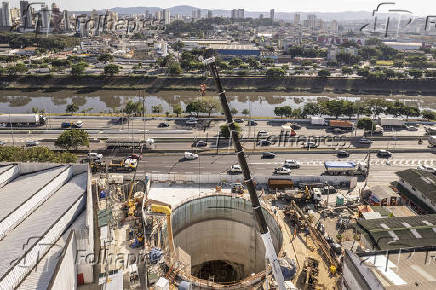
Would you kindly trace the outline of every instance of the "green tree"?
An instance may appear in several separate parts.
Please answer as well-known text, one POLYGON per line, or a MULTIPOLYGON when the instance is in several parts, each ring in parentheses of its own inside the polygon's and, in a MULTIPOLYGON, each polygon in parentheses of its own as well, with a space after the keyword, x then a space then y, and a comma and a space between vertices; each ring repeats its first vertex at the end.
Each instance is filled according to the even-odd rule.
POLYGON ((330 100, 325 103, 325 106, 327 111, 330 116, 335 116, 336 120, 337 119, 346 112, 345 111, 344 109, 345 107, 345 102, 342 100, 330 100))
POLYGON ((432 111, 428 110, 424 110, 423 112, 422 110, 422 117, 425 119, 429 121, 436 120, 436 113, 432 111))
POLYGON ((243 109, 242 113, 243 115, 248 116, 250 113, 251 112, 247 109, 243 109))
POLYGON ((87 132, 87 131, 80 129, 72 129, 70 130, 66 130, 59 136, 55 142, 55 146, 69 150, 73 147, 76 151, 79 146, 85 146, 89 147, 89 136, 87 132))
MULTIPOLYGON (((220 128, 220 135, 225 138, 229 138, 230 137, 230 133, 227 124, 225 125, 221 125, 220 128)), ((234 123, 236 131, 238 132, 238 134, 239 136, 242 130, 238 123, 234 123)))
POLYGON ((323 70, 318 71, 318 77, 325 78, 330 76, 330 72, 327 70, 323 69, 323 70))
POLYGON ((168 68, 167 70, 169 75, 180 75, 182 73, 182 69, 180 65, 181 64, 175 61, 173 61, 168 64, 168 68))
POLYGON ((283 69, 279 68, 271 68, 266 71, 266 77, 272 79, 279 79, 284 77, 285 75, 285 71, 283 69))
POLYGON ((238 112, 238 109, 237 109, 233 107, 234 108, 230 108, 232 109, 230 110, 232 115, 234 115, 238 114, 239 110, 238 112))
POLYGON ((357 128, 367 130, 375 130, 376 126, 374 122, 369 118, 361 118, 363 119, 359 119, 357 124, 357 128))
POLYGON ((85 66, 83 64, 79 63, 77 64, 75 64, 71 66, 71 74, 74 76, 79 76, 83 74, 85 70, 85 66))
POLYGON ((104 67, 104 74, 107 75, 113 76, 114 75, 119 73, 120 69, 120 67, 118 65, 114 64, 108 64, 108 65, 104 67))
POLYGON ((129 100, 126 105, 124 109, 124 112, 129 115, 135 114, 133 115, 140 114, 143 112, 143 105, 141 101, 133 102, 135 101, 129 100))
POLYGON ((176 114, 176 115, 178 118, 181 113, 182 115, 182 108, 180 104, 175 104, 173 107, 173 113, 176 114))
POLYGON ((69 113, 75 113, 79 111, 79 106, 77 104, 73 103, 69 104, 66 107, 66 112, 69 113))
POLYGON ((201 108, 202 108, 202 112, 207 113, 210 118, 211 113, 217 112, 220 108, 220 101, 215 97, 204 97, 199 101, 202 103, 201 108))
POLYGON ((419 117, 421 114, 420 109, 416 107, 410 106, 406 106, 404 112, 404 116, 405 114, 407 121, 409 118, 410 117, 419 117))
POLYGON ((189 103, 188 103, 186 107, 186 113, 196 113, 198 118, 199 114, 204 111, 203 104, 203 102, 199 101, 193 101, 189 103))
POLYGON ((278 106, 274 108, 274 113, 276 116, 280 116, 281 119, 285 114, 284 109, 283 111, 283 107, 278 106))
POLYGON ((412 69, 408 71, 408 74, 415 79, 420 78, 423 76, 423 71, 421 70, 416 69, 412 69))
POLYGON ((160 103, 159 105, 153 106, 152 107, 152 113, 157 114, 162 113, 163 109, 162 105, 160 103))
POLYGON ((109 62, 113 61, 113 56, 110 54, 104 53, 106 54, 103 54, 99 55, 98 60, 100 62, 109 62))
POLYGON ((310 103, 306 103, 303 108, 303 115, 306 116, 310 115, 313 116, 319 115, 321 112, 320 106, 317 103, 313 102, 308 102, 310 103))

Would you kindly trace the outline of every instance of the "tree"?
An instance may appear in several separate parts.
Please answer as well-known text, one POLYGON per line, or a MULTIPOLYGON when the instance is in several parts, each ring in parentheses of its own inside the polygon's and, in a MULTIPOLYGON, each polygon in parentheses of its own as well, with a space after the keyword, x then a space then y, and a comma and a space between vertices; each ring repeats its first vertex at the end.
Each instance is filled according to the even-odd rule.
POLYGON ((383 99, 378 99, 378 98, 376 99, 370 99, 370 100, 366 102, 366 106, 368 107, 370 111, 374 116, 374 117, 378 117, 381 113, 385 112, 387 105, 388 107, 388 102, 383 99))
POLYGON ((79 63, 77 64, 75 64, 71 66, 71 74, 74 76, 79 76, 83 74, 85 70, 85 66, 83 64, 79 63))
POLYGON ((136 114, 141 114, 143 111, 143 105, 141 101, 133 102, 135 101, 129 100, 126 105, 124 109, 124 112, 129 115, 136 114))
POLYGON ((233 107, 232 109, 231 107, 231 114, 234 115, 238 114, 239 111, 237 111, 239 110, 233 107))
POLYGON ((114 64, 110 64, 104 67, 104 74, 107 75, 113 76, 114 75, 119 73, 120 69, 120 67, 118 65, 114 64))
POLYGON ((67 104, 66 111, 68 113, 75 113, 79 111, 79 106, 77 104, 73 103, 68 105, 67 104))
POLYGON ((342 70, 342 74, 345 75, 349 75, 353 74, 353 69, 349 67, 343 66, 341 70, 342 70))
POLYGON ((175 61, 173 61, 168 64, 168 74, 173 75, 180 75, 182 73, 182 69, 180 65, 181 64, 175 61))
POLYGON ((235 67, 239 67, 243 62, 240 58, 236 57, 232 58, 229 62, 229 65, 235 67))
POLYGON ((274 114, 278 116, 280 116, 281 119, 283 117, 285 113, 283 109, 283 107, 278 107, 280 106, 274 108, 274 114))
POLYGON ((306 116, 310 115, 313 116, 319 115, 321 112, 320 107, 317 103, 311 102, 304 104, 303 113, 303 115, 306 116))
POLYGON ((421 70, 415 69, 411 69, 413 70, 409 70, 408 73, 409 75, 415 79, 420 78, 422 77, 423 73, 423 71, 421 70))
POLYGON ((351 119, 353 115, 357 112, 355 112, 355 107, 353 102, 349 101, 344 101, 343 111, 344 115, 349 117, 351 119))
MULTIPOLYGON (((230 133, 227 125, 224 125, 220 126, 220 135, 225 138, 229 138, 230 137, 230 133)), ((238 136, 239 134, 240 136, 241 128, 238 123, 234 123, 236 131, 238 132, 238 136)))
POLYGON ((360 118, 357 124, 357 128, 367 130, 375 130, 376 126, 374 122, 369 118, 362 118, 361 120, 360 118))
POLYGON ((220 101, 217 99, 219 98, 211 97, 204 97, 199 101, 203 104, 201 104, 202 111, 200 112, 208 113, 209 118, 211 114, 212 113, 218 111, 218 110, 220 107, 220 101))
POLYGON ((113 56, 110 54, 106 54, 108 53, 99 55, 98 60, 100 62, 109 62, 113 61, 113 56))
POLYGON ((436 113, 432 111, 428 110, 424 110, 423 112, 422 110, 422 117, 425 119, 429 121, 436 120, 436 113))
POLYGON ((247 109, 243 109, 242 113, 243 115, 248 116, 250 113, 251 112, 247 109))
POLYGON ((17 63, 15 66, 16 72, 19 73, 26 73, 28 70, 27 66, 25 64, 21 63, 17 63))
POLYGON ((342 100, 330 100, 325 103, 326 109, 329 115, 333 116, 337 119, 342 115, 343 115, 345 111, 344 110, 345 102, 342 100))
POLYGON ((87 132, 87 131, 80 129, 72 129, 70 130, 66 130, 59 136, 55 142, 55 146, 69 150, 72 148, 76 149, 81 146, 85 146, 89 147, 89 136, 87 132))
POLYGON ((160 103, 159 105, 153 106, 152 107, 152 113, 157 114, 162 113, 163 109, 162 105, 160 103))
POLYGON ((203 103, 200 101, 193 101, 189 103, 188 104, 186 107, 186 113, 196 113, 198 118, 199 114, 200 113, 204 111, 203 107, 203 103))
POLYGON ((330 76, 330 72, 328 70, 322 69, 324 70, 320 70, 318 73, 318 77, 325 78, 329 76, 330 76))
POLYGON ((179 117, 179 116, 182 112, 182 108, 180 104, 175 104, 173 107, 173 113, 176 114, 177 117, 179 117))
POLYGON ((271 68, 266 71, 266 77, 272 79, 279 79, 284 77, 285 75, 285 71, 283 69, 279 68, 271 68))
POLYGON ((421 115, 420 109, 416 107, 408 106, 406 106, 404 112, 404 116, 405 114, 407 121, 409 118, 410 117, 417 117, 421 115))

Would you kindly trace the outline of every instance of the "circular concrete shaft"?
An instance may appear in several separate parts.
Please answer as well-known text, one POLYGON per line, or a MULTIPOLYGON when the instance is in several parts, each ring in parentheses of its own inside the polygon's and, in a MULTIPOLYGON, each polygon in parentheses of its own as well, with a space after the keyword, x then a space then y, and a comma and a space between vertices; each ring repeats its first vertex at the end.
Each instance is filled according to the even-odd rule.
MULTIPOLYGON (((252 212, 251 202, 245 199, 222 195, 214 195, 193 200, 179 206, 173 210, 172 223, 175 247, 179 247, 191 257, 191 274, 201 279, 207 280, 212 279, 217 283, 233 283, 248 277, 252 274, 262 272, 265 268, 265 248, 252 212)), ((276 251, 280 250, 282 243, 282 234, 278 225, 272 216, 265 209, 264 211, 276 251)))

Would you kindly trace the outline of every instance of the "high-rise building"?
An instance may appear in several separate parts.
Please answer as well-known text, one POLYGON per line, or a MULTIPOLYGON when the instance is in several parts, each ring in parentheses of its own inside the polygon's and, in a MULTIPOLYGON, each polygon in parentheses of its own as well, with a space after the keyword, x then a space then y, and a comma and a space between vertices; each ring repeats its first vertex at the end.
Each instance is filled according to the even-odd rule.
POLYGON ((274 20, 275 14, 275 10, 273 9, 271 9, 270 12, 270 17, 273 22, 274 20))
POLYGON ((9 7, 9 2, 3 2, 2 5, 2 26, 6 27, 11 26, 11 19, 9 7))
POLYGON ((293 21, 294 26, 295 25, 299 25, 301 21, 301 14, 299 13, 295 13, 293 21))
POLYGON ((168 9, 163 9, 162 12, 163 17, 164 21, 165 26, 166 25, 169 25, 171 22, 170 14, 170 10, 168 9))
POLYGON ((155 18, 156 20, 160 20, 164 17, 163 16, 162 10, 159 10, 155 12, 155 18))
POLYGON ((236 19, 237 17, 237 9, 232 9, 231 13, 231 17, 232 19, 236 19))
POLYGON ((312 14, 311 14, 307 16, 308 24, 309 28, 313 30, 315 30, 316 24, 316 15, 312 14))
POLYGON ((44 33, 48 33, 50 29, 50 24, 51 12, 47 5, 43 5, 41 9, 41 32, 44 33))
POLYGON ((32 20, 33 22, 31 8, 28 1, 20 1, 20 18, 22 26, 24 29, 28 29, 33 27, 32 20))
POLYGON ((212 10, 208 10, 207 14, 207 18, 213 18, 213 14, 212 10))
POLYGON ((259 16, 259 19, 263 19, 264 17, 263 13, 262 15, 261 13, 259 16))
POLYGON ((202 15, 201 17, 201 9, 197 9, 196 12, 196 19, 201 19, 202 15))
POLYGON ((64 9, 63 14, 64 30, 66 31, 70 31, 71 27, 70 28, 70 23, 69 14, 67 10, 65 10, 64 9))
POLYGON ((234 19, 244 19, 245 17, 245 13, 244 9, 232 9, 232 11, 231 18, 234 19))

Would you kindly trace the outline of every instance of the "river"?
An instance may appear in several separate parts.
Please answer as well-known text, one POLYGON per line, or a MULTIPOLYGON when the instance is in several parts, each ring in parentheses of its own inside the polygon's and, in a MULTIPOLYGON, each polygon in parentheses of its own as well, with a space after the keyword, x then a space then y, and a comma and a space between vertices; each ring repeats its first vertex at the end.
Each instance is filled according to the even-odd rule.
MULTIPOLYGON (((33 91, 13 90, 2 90, 0 94, 0 113, 31 113, 33 107, 44 109, 46 113, 65 113, 66 106, 73 102, 79 106, 80 112, 97 113, 108 113, 115 110, 119 111, 129 100, 142 101, 143 92, 128 90, 106 90, 88 91, 64 90, 52 92, 37 90, 33 91)), ((399 100, 409 105, 415 105, 422 109, 436 110, 436 97, 430 96, 366 96, 344 95, 308 95, 274 92, 228 92, 230 106, 237 109, 240 116, 244 109, 248 109, 254 117, 274 117, 274 107, 288 105, 295 109, 303 107, 305 103, 325 99, 343 99, 353 101, 364 100, 370 98, 383 98, 389 100, 399 100)), ((190 91, 161 91, 151 96, 145 96, 146 112, 150 114, 153 106, 162 105, 163 113, 168 112, 172 113, 172 105, 180 103, 183 110, 190 101, 198 97, 198 93, 190 91)), ((214 94, 210 91, 209 96, 214 94)))

